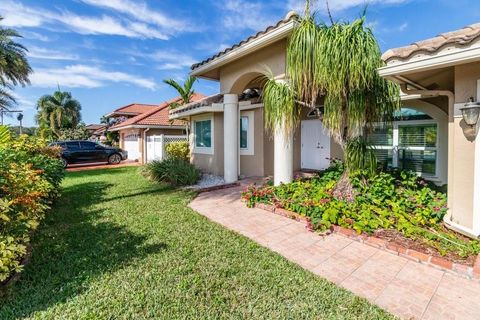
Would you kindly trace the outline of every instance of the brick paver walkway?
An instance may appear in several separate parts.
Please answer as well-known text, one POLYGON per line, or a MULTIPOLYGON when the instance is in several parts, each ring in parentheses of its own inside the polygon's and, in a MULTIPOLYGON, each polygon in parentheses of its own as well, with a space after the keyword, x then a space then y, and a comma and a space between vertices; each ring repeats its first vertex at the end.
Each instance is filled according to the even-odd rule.
POLYGON ((346 238, 340 235, 334 234, 324 237, 307 231, 304 224, 260 209, 248 209, 240 200, 241 187, 237 187, 200 194, 191 204, 191 208, 210 219, 257 242, 318 275, 338 284, 354 293, 367 299, 392 313, 405 319, 476 319, 480 319, 480 281, 467 279, 439 270, 346 238))

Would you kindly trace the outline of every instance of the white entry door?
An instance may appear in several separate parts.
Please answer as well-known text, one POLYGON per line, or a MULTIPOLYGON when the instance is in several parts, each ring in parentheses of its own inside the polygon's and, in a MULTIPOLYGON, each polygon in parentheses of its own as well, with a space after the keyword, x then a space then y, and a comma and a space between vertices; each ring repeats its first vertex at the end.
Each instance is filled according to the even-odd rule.
POLYGON ((330 164, 330 137, 328 133, 324 128, 322 122, 316 119, 314 120, 305 120, 301 122, 301 163, 302 169, 321 170, 328 168, 330 164))
POLYGON ((128 160, 139 160, 140 156, 139 143, 139 135, 137 134, 130 134, 124 137, 124 148, 128 153, 128 160))

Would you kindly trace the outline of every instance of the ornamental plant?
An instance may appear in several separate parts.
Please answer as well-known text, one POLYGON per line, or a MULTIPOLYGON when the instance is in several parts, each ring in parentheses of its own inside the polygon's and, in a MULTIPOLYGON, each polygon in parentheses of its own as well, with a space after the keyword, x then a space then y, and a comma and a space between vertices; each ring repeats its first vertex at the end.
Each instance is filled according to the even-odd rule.
POLYGON ((372 31, 366 23, 365 14, 353 22, 336 22, 331 19, 330 23, 318 22, 314 14, 310 13, 310 1, 306 1, 305 14, 300 18, 287 43, 286 81, 279 81, 272 76, 267 79, 264 90, 263 97, 266 125, 272 131, 283 130, 290 135, 300 122, 301 108, 315 109, 321 104, 325 107, 322 116, 323 124, 345 153, 346 167, 343 179, 339 180, 335 191, 337 195, 352 199, 352 186, 348 177, 350 172, 367 169, 372 174, 376 168, 376 158, 373 150, 366 144, 365 136, 371 130, 374 123, 381 123, 389 121, 400 107, 399 86, 380 77, 376 70, 384 65, 378 43, 372 31))
POLYGON ((153 161, 142 167, 141 172, 145 177, 153 181, 166 183, 175 187, 193 185, 197 183, 201 175, 200 171, 193 165, 186 161, 180 159, 168 158, 161 161, 153 161))
POLYGON ((442 222, 447 210, 446 196, 414 173, 396 170, 369 175, 365 172, 359 171, 352 173, 350 177, 355 195, 352 201, 336 197, 334 191, 339 179, 343 176, 345 169, 344 163, 335 162, 330 168, 322 173, 310 179, 302 179, 275 187, 270 185, 262 186, 249 186, 241 196, 250 208, 257 203, 271 204, 292 211, 309 218, 312 227, 316 230, 324 230, 336 225, 352 229, 359 233, 371 234, 379 230, 396 230, 406 237, 434 248, 441 254, 453 253, 461 257, 466 257, 480 253, 480 242, 473 240, 469 240, 445 228, 442 222))
POLYGON ((189 162, 190 158, 190 154, 189 145, 188 141, 178 141, 180 142, 176 142, 168 143, 165 148, 167 153, 168 157, 171 158, 184 161, 189 162))
POLYGON ((54 200, 59 194, 60 184, 64 175, 64 170, 59 157, 59 150, 47 147, 46 142, 33 137, 21 136, 17 139, 4 134, 4 127, 0 127, 0 254, 0 282, 8 279, 11 274, 22 269, 21 260, 25 256, 30 240, 31 233, 38 227, 54 200))

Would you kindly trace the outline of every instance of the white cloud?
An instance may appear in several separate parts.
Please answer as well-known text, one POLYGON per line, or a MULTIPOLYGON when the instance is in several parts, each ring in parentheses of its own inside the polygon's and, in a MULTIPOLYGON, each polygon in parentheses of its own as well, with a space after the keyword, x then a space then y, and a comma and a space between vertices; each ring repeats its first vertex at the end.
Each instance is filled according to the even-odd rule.
POLYGON ((45 27, 60 23, 65 26, 68 30, 83 34, 97 34, 116 35, 129 37, 157 39, 165 40, 169 38, 168 34, 146 24, 126 19, 118 19, 105 15, 99 16, 90 16, 78 15, 67 11, 59 12, 50 11, 32 7, 26 7, 19 3, 8 0, 2 0, 0 3, 0 11, 6 18, 0 23, 5 26, 24 27, 45 27))
POLYGON ((407 22, 405 22, 397 26, 383 26, 377 21, 370 21, 372 22, 368 22, 368 26, 376 33, 384 33, 401 32, 405 31, 408 27, 409 26, 407 22))
POLYGON ((41 25, 45 23, 48 18, 48 14, 44 11, 40 9, 35 9, 31 7, 24 6, 19 3, 7 0, 2 0, 0 3, 0 11, 4 19, 1 22, 1 24, 10 27, 36 27, 41 25))
MULTIPOLYGON (((360 6, 379 4, 397 4, 404 3, 411 0, 329 0, 329 7, 332 12, 336 12, 348 9, 353 7, 360 6)), ((300 13, 304 13, 305 4, 305 0, 288 0, 288 10, 294 10, 300 13)), ((319 0, 314 3, 312 10, 318 10, 322 13, 326 13, 326 4, 325 0, 319 0)))
POLYGON ((403 31, 408 28, 408 23, 405 22, 403 23, 399 26, 397 28, 398 31, 403 31))
POLYGON ((31 110, 35 108, 36 104, 34 101, 19 94, 15 92, 12 92, 12 94, 15 99, 17 103, 16 107, 13 109, 18 109, 23 111, 27 110, 31 110))
POLYGON ((47 42, 51 41, 50 37, 46 36, 46 35, 35 32, 29 31, 22 31, 22 36, 24 36, 24 38, 29 39, 38 40, 43 42, 47 42))
POLYGON ((78 55, 68 53, 61 51, 54 50, 43 48, 33 46, 29 46, 27 55, 31 58, 43 59, 50 60, 75 60, 80 59, 78 55))
POLYGON ((80 87, 93 88, 105 86, 108 83, 125 83, 134 85, 152 90, 156 88, 156 83, 151 79, 147 79, 121 72, 107 71, 100 68, 83 65, 71 65, 63 68, 45 69, 41 69, 37 68, 30 78, 33 86, 44 87, 55 87, 58 85, 66 87, 80 87))
POLYGON ((165 30, 169 30, 170 32, 191 31, 192 27, 187 21, 180 20, 172 18, 167 15, 149 8, 144 1, 118 0, 80 0, 83 2, 90 5, 111 9, 121 13, 126 14, 135 19, 149 24, 153 24, 165 30))
POLYGON ((267 15, 264 13, 269 12, 269 7, 261 2, 256 2, 240 0, 226 0, 222 3, 223 23, 224 27, 231 29, 250 29, 256 31, 262 30, 275 20, 274 18, 267 15))

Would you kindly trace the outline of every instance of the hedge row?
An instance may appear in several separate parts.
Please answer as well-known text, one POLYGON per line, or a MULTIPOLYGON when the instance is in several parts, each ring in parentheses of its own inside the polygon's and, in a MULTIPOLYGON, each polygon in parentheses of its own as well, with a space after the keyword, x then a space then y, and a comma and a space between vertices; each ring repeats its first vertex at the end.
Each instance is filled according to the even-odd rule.
POLYGON ((54 200, 59 194, 60 184, 64 175, 64 170, 59 157, 59 149, 47 147, 46 142, 37 138, 24 136, 15 139, 2 133, 4 127, 0 127, 0 283, 6 280, 14 273, 22 270, 21 260, 26 254, 31 234, 37 227, 54 200))

